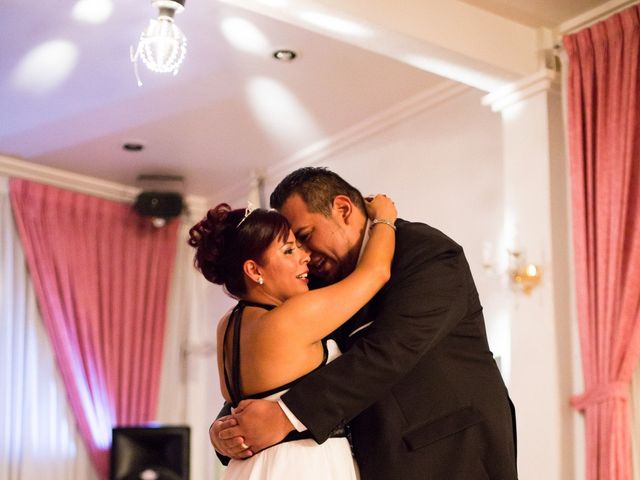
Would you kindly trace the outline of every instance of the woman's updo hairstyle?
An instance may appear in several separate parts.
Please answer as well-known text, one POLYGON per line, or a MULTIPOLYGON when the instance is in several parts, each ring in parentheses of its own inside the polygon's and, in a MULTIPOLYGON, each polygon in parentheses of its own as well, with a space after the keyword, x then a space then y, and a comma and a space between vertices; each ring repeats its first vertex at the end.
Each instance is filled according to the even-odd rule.
POLYGON ((245 209, 232 209, 227 203, 222 203, 209 210, 204 218, 190 229, 188 243, 195 248, 194 265, 210 282, 224 286, 229 294, 237 298, 246 293, 243 268, 244 262, 250 259, 265 265, 264 252, 275 239, 283 240, 287 238, 290 226, 286 218, 274 210, 254 209, 245 219, 245 209))

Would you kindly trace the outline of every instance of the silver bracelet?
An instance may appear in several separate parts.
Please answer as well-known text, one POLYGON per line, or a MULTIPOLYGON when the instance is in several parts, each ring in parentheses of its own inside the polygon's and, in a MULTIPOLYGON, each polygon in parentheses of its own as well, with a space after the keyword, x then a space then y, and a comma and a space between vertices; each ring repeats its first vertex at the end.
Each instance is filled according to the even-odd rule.
POLYGON ((386 225, 390 227, 395 231, 396 231, 396 227, 393 222, 385 219, 381 219, 377 218, 371 221, 371 228, 377 224, 382 224, 386 225))

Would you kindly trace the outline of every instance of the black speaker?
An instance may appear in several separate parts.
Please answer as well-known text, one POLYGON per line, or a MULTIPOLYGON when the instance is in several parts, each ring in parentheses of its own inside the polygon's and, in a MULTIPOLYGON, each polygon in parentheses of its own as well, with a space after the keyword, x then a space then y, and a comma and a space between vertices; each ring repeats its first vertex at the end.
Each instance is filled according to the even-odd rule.
POLYGON ((172 218, 180 215, 183 209, 183 198, 180 193, 170 192, 144 191, 137 196, 134 205, 134 210, 143 216, 162 218, 172 218))
POLYGON ((186 426, 161 426, 159 427, 115 427, 112 431, 112 439, 110 473, 110 480, 189 480, 190 429, 186 426))

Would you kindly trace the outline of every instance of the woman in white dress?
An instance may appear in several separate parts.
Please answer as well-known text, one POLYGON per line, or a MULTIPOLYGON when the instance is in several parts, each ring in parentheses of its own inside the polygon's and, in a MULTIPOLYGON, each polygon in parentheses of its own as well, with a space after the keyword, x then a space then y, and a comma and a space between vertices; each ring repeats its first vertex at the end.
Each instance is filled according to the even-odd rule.
MULTIPOLYGON (((223 397, 235 406, 244 398, 265 398, 275 401, 299 379, 330 361, 340 353, 334 341, 323 339, 363 307, 389 279, 395 241, 394 223, 397 215, 393 202, 382 194, 367 202, 367 212, 370 218, 384 220, 372 224, 369 238, 356 269, 341 281, 329 286, 309 291, 307 278, 309 255, 296 241, 286 219, 277 212, 259 209, 249 212, 241 209, 233 210, 225 203, 209 211, 206 217, 191 229, 189 243, 196 248, 195 265, 209 281, 224 286, 228 293, 239 300, 235 308, 221 319, 218 326, 218 366, 223 397)), ((357 479, 356 468, 345 431, 339 428, 329 440, 319 445, 304 432, 293 432, 279 444, 257 453, 246 460, 230 460, 224 479, 256 480, 261 479, 357 479)))

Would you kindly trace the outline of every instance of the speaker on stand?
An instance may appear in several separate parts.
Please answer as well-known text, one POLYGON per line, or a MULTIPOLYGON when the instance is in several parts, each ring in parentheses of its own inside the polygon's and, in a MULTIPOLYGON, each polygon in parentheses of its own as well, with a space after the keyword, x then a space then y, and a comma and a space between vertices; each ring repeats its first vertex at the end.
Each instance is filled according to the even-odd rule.
POLYGON ((110 473, 110 480, 189 480, 190 429, 186 426, 164 426, 156 427, 115 427, 112 431, 112 439, 110 473))

